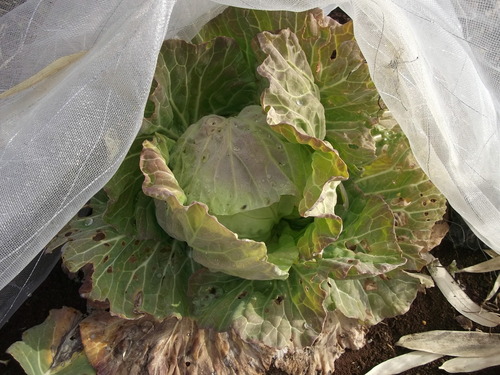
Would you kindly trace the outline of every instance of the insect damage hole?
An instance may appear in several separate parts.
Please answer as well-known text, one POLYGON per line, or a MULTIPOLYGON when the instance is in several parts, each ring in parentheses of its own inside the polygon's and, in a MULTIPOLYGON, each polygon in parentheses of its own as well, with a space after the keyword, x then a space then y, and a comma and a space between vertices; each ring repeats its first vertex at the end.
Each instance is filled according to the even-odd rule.
POLYGON ((285 297, 280 295, 273 301, 278 305, 279 305, 283 302, 284 298, 285 297))

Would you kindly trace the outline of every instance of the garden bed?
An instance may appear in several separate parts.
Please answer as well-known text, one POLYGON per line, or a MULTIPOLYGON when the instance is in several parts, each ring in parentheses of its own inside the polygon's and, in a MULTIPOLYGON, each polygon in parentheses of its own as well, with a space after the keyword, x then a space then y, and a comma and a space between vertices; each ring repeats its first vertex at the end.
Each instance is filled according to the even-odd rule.
MULTIPOLYGON (((413 333, 434 330, 487 330, 460 316, 442 295, 438 288, 434 287, 418 295, 407 314, 386 320, 371 328, 368 333, 366 346, 357 351, 347 351, 336 362, 336 375, 361 375, 385 360, 408 351, 395 345, 401 336, 413 333)), ((49 276, 0 331, 0 373, 7 375, 21 375, 25 372, 5 351, 13 342, 21 340, 23 331, 44 321, 50 309, 55 309, 65 306, 71 306, 82 311, 86 310, 86 300, 80 298, 78 291, 81 283, 69 279, 59 263, 49 276)), ((456 234, 468 230, 461 226, 457 226, 447 238, 431 253, 446 266, 456 259, 459 269, 486 260, 487 256, 477 248, 480 244, 469 236, 457 238, 456 234), (462 245, 458 246, 452 242, 462 241, 462 245)), ((457 278, 464 287, 468 295, 477 303, 481 303, 495 279, 493 274, 457 274, 457 278)), ((405 372, 405 375, 424 375, 445 374, 437 368, 447 358, 443 358, 427 365, 405 372)), ((473 373, 477 375, 493 375, 499 373, 500 368, 496 367, 473 373)), ((268 374, 276 375, 285 373, 271 369, 268 374)), ((500 332, 498 326, 490 332, 500 332)))

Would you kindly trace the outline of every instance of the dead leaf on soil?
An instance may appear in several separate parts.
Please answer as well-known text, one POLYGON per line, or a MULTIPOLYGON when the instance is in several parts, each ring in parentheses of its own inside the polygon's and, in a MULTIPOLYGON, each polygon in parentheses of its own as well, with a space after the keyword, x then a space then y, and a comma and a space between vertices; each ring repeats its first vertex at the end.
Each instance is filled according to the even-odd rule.
POLYGON ((442 355, 438 354, 425 352, 421 351, 414 351, 390 359, 381 363, 370 370, 366 375, 394 375, 399 374, 404 371, 420 366, 424 365, 442 357, 442 355))
POLYGON ((396 344, 409 349, 429 352, 444 355, 466 357, 486 357, 500 354, 500 334, 489 333, 470 331, 456 331, 436 330, 403 336, 396 344))
POLYGON ((365 328, 361 327, 354 319, 349 319, 336 312, 329 313, 322 333, 313 346, 302 349, 285 348, 280 350, 257 343, 244 342, 234 331, 222 332, 200 328, 194 320, 187 318, 181 319, 169 318, 160 323, 149 317, 144 317, 137 320, 126 320, 112 316, 105 312, 96 312, 81 323, 81 335, 87 356, 99 375, 128 375, 143 374, 154 375, 209 374, 216 373, 220 375, 239 373, 251 375, 263 374, 271 365, 288 373, 301 374, 315 374, 319 370, 326 374, 334 369, 334 362, 346 348, 357 349, 364 345, 365 328))
POLYGON ((450 304, 459 312, 466 317, 479 324, 488 327, 495 327, 500 324, 500 316, 497 314, 486 310, 472 301, 438 260, 437 259, 427 265, 427 267, 436 284, 450 304))

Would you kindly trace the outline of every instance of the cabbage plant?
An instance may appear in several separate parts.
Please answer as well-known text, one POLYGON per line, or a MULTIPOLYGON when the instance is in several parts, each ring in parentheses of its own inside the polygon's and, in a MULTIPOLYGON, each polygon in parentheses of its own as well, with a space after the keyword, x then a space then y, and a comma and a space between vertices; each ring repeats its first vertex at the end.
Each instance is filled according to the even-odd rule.
POLYGON ((418 290, 425 286, 426 278, 417 272, 428 262, 428 252, 444 235, 433 229, 445 212, 445 200, 418 166, 405 137, 380 100, 352 32, 352 24, 341 25, 317 10, 302 13, 254 11, 230 8, 203 27, 191 42, 167 39, 161 49, 141 131, 114 177, 90 202, 91 216, 74 218, 49 247, 63 245, 63 263, 73 272, 84 269, 86 276, 83 293, 98 309, 79 324, 85 353, 98 373, 118 373, 138 362, 151 373, 167 373, 174 368, 183 373, 261 372, 286 352, 302 353, 303 366, 327 371, 344 348, 360 346, 365 327, 407 311, 418 290))

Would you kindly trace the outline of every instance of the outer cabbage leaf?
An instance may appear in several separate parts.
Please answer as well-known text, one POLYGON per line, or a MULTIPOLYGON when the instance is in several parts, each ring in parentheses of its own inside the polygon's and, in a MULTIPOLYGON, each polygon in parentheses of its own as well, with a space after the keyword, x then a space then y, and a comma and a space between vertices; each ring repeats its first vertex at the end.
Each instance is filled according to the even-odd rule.
POLYGON ((115 227, 119 232, 135 236, 139 239, 156 239, 160 240, 164 235, 163 231, 156 221, 154 203, 153 199, 144 195, 142 191, 142 183, 144 178, 138 167, 140 153, 142 149, 142 143, 147 137, 139 136, 133 143, 126 157, 114 175, 104 188, 109 198, 104 216, 104 220, 115 227))
POLYGON ((341 25, 330 18, 324 16, 320 10, 314 10, 309 12, 305 22, 301 28, 295 31, 299 42, 307 57, 314 77, 314 81, 320 90, 320 99, 325 109, 326 130, 326 139, 331 142, 349 166, 351 174, 357 170, 357 166, 365 164, 375 158, 375 142, 370 132, 373 120, 376 116, 379 109, 378 102, 379 95, 370 77, 367 65, 354 39, 351 22, 341 25))
POLYGON ((269 87, 264 90, 261 97, 261 105, 267 113, 268 124, 273 125, 284 123, 292 125, 300 133, 320 139, 324 138, 326 130, 325 123, 324 108, 320 101, 319 90, 315 83, 307 58, 299 43, 295 34, 288 29, 283 29, 277 35, 266 32, 258 33, 257 38, 261 50, 267 56, 257 69, 258 73, 269 81, 269 87))
MULTIPOLYGON (((294 31, 302 27, 309 16, 309 12, 266 11, 251 9, 228 7, 224 12, 207 23, 198 33, 193 40, 194 43, 203 43, 223 35, 235 39, 244 53, 250 68, 254 71, 258 64, 257 59, 253 51, 252 40, 257 34, 265 30, 270 31, 276 31, 288 28, 294 31)), ((323 14, 321 10, 316 9, 311 12, 323 14)))
POLYGON ((62 242, 66 242, 62 250, 64 264, 74 273, 88 264, 93 266, 92 287, 88 297, 98 301, 109 300, 111 313, 127 318, 136 318, 146 312, 160 319, 170 315, 183 316, 187 314, 189 305, 186 294, 187 279, 198 266, 190 259, 186 248, 183 244, 169 238, 164 233, 162 240, 143 240, 117 230, 103 220, 103 213, 106 207, 105 193, 101 192, 91 200, 92 215, 88 217, 75 217, 49 247, 55 247, 62 242))
POLYGON ((282 348, 292 345, 298 348, 310 345, 321 331, 326 312, 322 304, 325 294, 319 283, 312 281, 315 271, 302 265, 293 265, 288 280, 260 281, 244 280, 220 273, 212 273, 201 271, 193 276, 190 283, 190 293, 193 299, 194 308, 193 313, 201 326, 213 328, 219 331, 224 331, 232 327, 245 341, 256 341, 272 347, 282 348))
POLYGON ((366 323, 374 325, 386 318, 406 313, 416 296, 417 292, 421 287, 420 281, 416 278, 410 276, 399 270, 397 270, 381 276, 366 278, 358 280, 350 280, 328 279, 322 286, 327 290, 327 297, 325 300, 325 306, 332 310, 337 309, 341 311, 347 317, 358 319, 366 323))
POLYGON ((267 372, 271 366, 290 374, 305 373, 306 370, 316 372, 333 373, 334 362, 346 348, 358 349, 364 344, 363 337, 364 328, 359 325, 357 320, 345 318, 339 313, 328 313, 323 332, 313 345, 302 348, 287 348, 284 356, 285 350, 268 346, 258 342, 246 342, 232 329, 222 332, 200 327, 194 319, 190 318, 177 319, 169 318, 159 321, 146 317, 133 321, 120 319, 103 312, 93 314, 81 323, 82 338, 88 358, 101 375, 127 374, 136 375, 145 373, 152 374, 205 374, 232 375, 236 374, 261 375, 267 372))
POLYGON ((255 73, 249 68, 237 43, 229 38, 221 37, 212 41, 197 45, 180 40, 169 40, 165 41, 160 51, 152 89, 146 111, 142 132, 149 134, 156 131, 164 134, 173 139, 177 139, 190 125, 206 115, 213 114, 227 116, 236 114, 247 105, 254 104, 257 99, 255 79, 255 73))
POLYGON ((384 131, 384 139, 379 147, 380 151, 376 160, 364 167, 364 172, 352 180, 365 194, 381 196, 389 205, 395 217, 395 231, 398 243, 408 261, 404 268, 410 270, 419 270, 428 262, 424 254, 438 244, 446 232, 446 227, 442 229, 434 224, 441 220, 446 210, 446 200, 421 169, 414 158, 407 140, 397 127, 392 131, 384 131))
POLYGON ((322 259, 318 260, 318 271, 336 279, 354 278, 382 275, 405 264, 407 260, 403 256, 402 252, 398 244, 394 230, 394 215, 388 206, 380 197, 374 196, 365 197, 362 193, 347 185, 347 190, 355 191, 349 196, 349 207, 342 215, 344 223, 344 228, 338 239, 324 250, 322 259))
POLYGON ((133 321, 120 319, 103 312, 93 314, 81 323, 82 338, 90 361, 101 375, 129 374, 133 375, 146 374, 205 374, 214 373, 222 375, 228 375, 237 373, 253 375, 263 374, 268 367, 276 350, 262 345, 251 345, 245 342, 233 332, 221 332, 200 328, 193 319, 187 318, 180 319, 168 318, 160 322, 148 317, 133 321))
POLYGON ((51 310, 47 319, 41 324, 31 328, 24 332, 22 337, 23 341, 16 342, 8 348, 7 352, 13 356, 21 365, 28 375, 70 375, 74 374, 85 375, 94 375, 95 371, 90 364, 81 346, 81 341, 78 332, 78 323, 82 318, 82 314, 78 311, 74 309, 65 307, 59 310, 51 310))
MULTIPOLYGON (((316 67, 313 72, 321 94, 321 100, 327 113, 327 128, 335 130, 337 121, 355 121, 359 120, 365 122, 377 116, 380 109, 378 101, 379 95, 370 77, 368 66, 354 38, 352 22, 341 25, 317 19, 318 26, 316 34, 317 39, 315 44, 305 44, 310 46, 312 56, 317 58, 317 62, 313 63, 316 67), (324 29, 331 29, 330 34, 324 29)), ((308 30, 315 31, 315 25, 310 25, 308 30)))
POLYGON ((192 256, 195 261, 214 271, 220 271, 232 275, 244 278, 265 280, 286 278, 288 274, 275 265, 267 261, 267 249, 264 243, 245 239, 239 239, 237 235, 219 223, 217 219, 208 213, 208 208, 204 203, 194 202, 185 207, 186 197, 157 146, 160 136, 156 136, 153 142, 145 141, 141 157, 140 167, 145 177, 143 188, 145 194, 155 199, 156 207, 156 214, 160 225, 171 236, 188 244, 193 250, 192 256))

